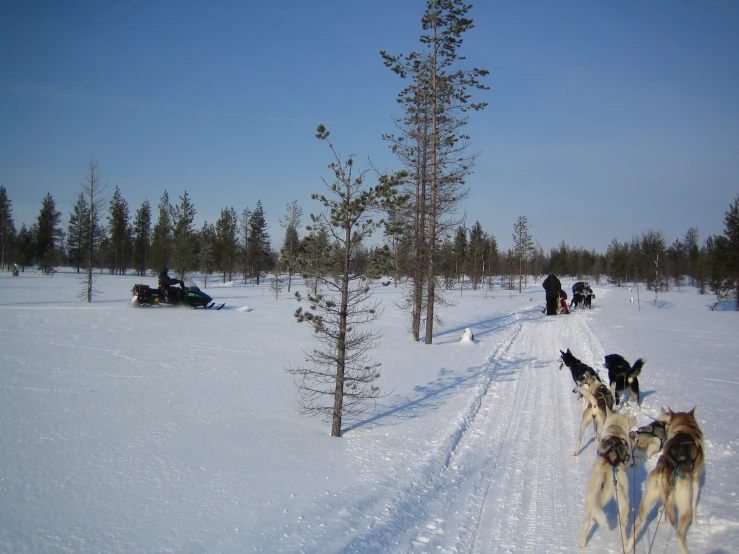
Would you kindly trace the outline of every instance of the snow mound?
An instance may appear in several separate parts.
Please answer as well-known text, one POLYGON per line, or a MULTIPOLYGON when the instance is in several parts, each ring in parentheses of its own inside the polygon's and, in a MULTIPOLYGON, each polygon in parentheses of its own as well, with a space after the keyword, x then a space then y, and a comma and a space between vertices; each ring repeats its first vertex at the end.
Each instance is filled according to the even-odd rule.
POLYGON ((460 339, 460 342, 467 343, 475 342, 474 341, 474 336, 470 328, 465 328, 460 339))

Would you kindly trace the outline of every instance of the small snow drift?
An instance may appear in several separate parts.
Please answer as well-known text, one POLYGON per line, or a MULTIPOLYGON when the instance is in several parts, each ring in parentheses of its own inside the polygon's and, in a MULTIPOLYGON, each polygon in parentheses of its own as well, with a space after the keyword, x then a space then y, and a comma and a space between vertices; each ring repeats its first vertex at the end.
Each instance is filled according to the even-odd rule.
POLYGON ((474 342, 474 336, 470 328, 465 328, 460 339, 460 342, 474 342))

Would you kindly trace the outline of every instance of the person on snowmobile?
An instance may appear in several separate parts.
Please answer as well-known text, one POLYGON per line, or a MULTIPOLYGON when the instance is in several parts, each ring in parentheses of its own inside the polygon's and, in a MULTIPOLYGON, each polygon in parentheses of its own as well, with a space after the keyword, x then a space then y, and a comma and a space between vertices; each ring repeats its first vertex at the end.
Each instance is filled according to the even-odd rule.
POLYGON ((169 287, 179 284, 182 292, 179 294, 184 295, 185 286, 184 281, 173 278, 168 275, 168 269, 165 264, 161 269, 159 276, 159 284, 160 288, 164 291, 165 295, 165 300, 169 302, 168 295, 169 291, 169 287))

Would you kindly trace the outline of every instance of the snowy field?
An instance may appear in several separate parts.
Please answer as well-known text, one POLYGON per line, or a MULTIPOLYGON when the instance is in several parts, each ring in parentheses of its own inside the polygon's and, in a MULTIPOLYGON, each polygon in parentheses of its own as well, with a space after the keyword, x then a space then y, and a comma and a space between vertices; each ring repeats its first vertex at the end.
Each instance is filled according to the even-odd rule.
MULTIPOLYGON (((663 406, 682 411, 697 405, 697 417, 705 435, 707 463, 698 506, 699 520, 688 529, 687 542, 692 553, 739 553, 739 315, 730 309, 710 311, 712 299, 689 288, 660 295, 658 308, 652 308, 653 293, 643 293, 640 311, 635 291, 596 285, 593 309, 555 318, 541 315, 544 296, 540 284, 532 284, 521 294, 504 291, 450 293, 458 305, 439 310, 445 324, 430 346, 410 342, 406 319, 396 306, 401 289, 377 286, 385 311, 378 323, 384 334, 374 355, 383 364, 381 386, 390 394, 364 417, 345 421, 344 438, 331 438, 329 421, 299 416, 292 379, 283 368, 303 362, 302 350, 315 344, 308 327, 294 322, 295 300, 286 291, 277 300, 267 286, 209 285, 206 292, 227 306, 219 312, 166 307, 136 309, 129 303, 133 283, 155 284, 156 278, 98 276, 101 293, 91 305, 78 301, 78 276, 65 270, 51 278, 28 272, 16 278, 0 273, 0 552, 210 553, 251 552, 285 553, 394 552, 494 553, 621 552, 614 503, 607 507, 611 529, 595 529, 585 550, 576 547, 584 511, 584 486, 596 455, 591 428, 586 431, 580 456, 573 456, 581 416, 569 370, 558 370, 559 349, 567 349, 602 373, 603 355, 616 352, 631 360, 647 358, 641 378, 643 410, 637 414, 639 426, 650 422, 663 406), (458 341, 466 326, 474 331, 475 343, 458 341)), ((636 553, 662 553, 677 552, 675 532, 654 510, 636 553)), ((632 503, 640 501, 651 460, 632 471, 632 503)), ((567 292, 573 280, 563 279, 567 292)))

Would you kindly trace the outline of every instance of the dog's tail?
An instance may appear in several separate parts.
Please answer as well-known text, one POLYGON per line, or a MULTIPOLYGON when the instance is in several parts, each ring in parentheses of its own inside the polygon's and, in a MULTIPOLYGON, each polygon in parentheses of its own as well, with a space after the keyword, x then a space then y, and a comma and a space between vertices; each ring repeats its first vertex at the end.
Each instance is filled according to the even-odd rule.
POLYGON ((572 392, 577 392, 581 394, 592 406, 597 406, 598 402, 596 398, 590 391, 588 387, 582 386, 577 386, 572 392))
POLYGON ((629 379, 637 378, 639 376, 642 369, 646 362, 646 358, 638 358, 634 363, 629 373, 629 379))

